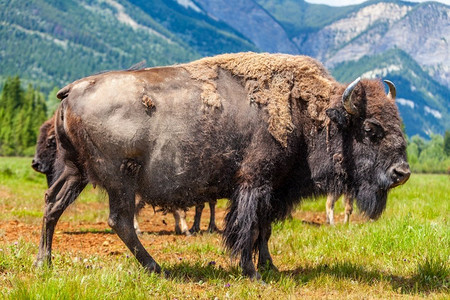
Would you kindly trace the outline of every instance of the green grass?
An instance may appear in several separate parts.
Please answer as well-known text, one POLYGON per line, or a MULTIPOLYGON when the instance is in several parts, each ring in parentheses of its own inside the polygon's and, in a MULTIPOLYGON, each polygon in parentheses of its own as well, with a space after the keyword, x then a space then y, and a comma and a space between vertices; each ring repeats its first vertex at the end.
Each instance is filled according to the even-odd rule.
MULTIPOLYGON (((279 272, 271 271, 263 273, 264 284, 243 278, 235 261, 231 262, 221 243, 220 234, 206 234, 188 238, 172 236, 144 235, 142 239, 150 253, 163 267, 171 272, 170 278, 144 272, 129 253, 117 255, 91 255, 69 251, 54 251, 53 268, 35 269, 33 263, 38 245, 22 239, 14 242, 4 242, 0 230, 0 297, 7 299, 97 299, 101 298, 144 299, 150 298, 183 299, 189 298, 218 299, 331 298, 407 298, 430 297, 444 299, 450 298, 450 223, 449 214, 450 178, 445 175, 427 175, 413 174, 408 183, 395 189, 390 193, 386 211, 377 222, 353 222, 348 225, 338 224, 334 227, 309 225, 296 218, 275 224, 270 244, 270 249, 279 272)), ((45 184, 44 178, 34 173, 29 166, 30 159, 16 158, 0 158, 0 224, 15 220, 35 225, 41 222, 45 184)), ((85 205, 105 204, 106 198, 100 191, 89 189, 67 214, 65 222, 107 220, 107 211, 95 214, 90 210, 77 210, 85 205)), ((325 199, 321 198, 314 201, 305 201, 298 210, 324 213, 325 199)), ((343 209, 340 201, 336 206, 336 214, 342 214, 343 209)), ((87 228, 83 232, 111 233, 87 228)), ((223 199, 218 206, 224 206, 223 199)))

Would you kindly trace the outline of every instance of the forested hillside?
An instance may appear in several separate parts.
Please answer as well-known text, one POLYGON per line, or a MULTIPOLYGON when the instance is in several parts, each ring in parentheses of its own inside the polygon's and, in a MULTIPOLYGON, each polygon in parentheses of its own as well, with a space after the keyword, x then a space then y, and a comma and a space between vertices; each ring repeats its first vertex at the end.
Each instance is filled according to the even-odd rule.
POLYGON ((24 90, 21 86, 20 77, 9 77, 4 84, 3 90, 0 95, 0 155, 3 156, 33 155, 35 148, 38 130, 40 126, 47 118, 48 111, 44 94, 30 85, 24 90))

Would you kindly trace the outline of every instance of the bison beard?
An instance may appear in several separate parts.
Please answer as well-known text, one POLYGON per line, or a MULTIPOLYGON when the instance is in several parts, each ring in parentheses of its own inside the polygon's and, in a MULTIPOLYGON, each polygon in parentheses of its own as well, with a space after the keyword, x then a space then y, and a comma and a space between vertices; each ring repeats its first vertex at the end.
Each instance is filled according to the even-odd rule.
POLYGON ((63 88, 57 95, 63 99, 56 118, 57 154, 57 178, 47 192, 45 215, 37 263, 50 262, 53 230, 60 215, 53 207, 64 207, 74 201, 88 181, 105 188, 109 195, 110 213, 108 222, 141 264, 150 271, 160 272, 161 268, 142 246, 133 228, 133 216, 136 194, 166 209, 186 208, 202 201, 222 197, 230 198, 230 207, 225 221, 224 242, 234 256, 239 256, 244 275, 254 278, 261 278, 253 263, 253 255, 258 253, 258 268, 275 268, 268 247, 272 222, 285 218, 302 198, 326 193, 343 194, 355 198, 360 209, 371 218, 377 218, 385 208, 388 190, 406 181, 410 173, 406 158, 406 143, 401 130, 401 124, 394 101, 395 93, 393 85, 389 84, 390 92, 387 96, 380 80, 356 80, 347 87, 336 82, 319 63, 310 58, 298 56, 246 53, 220 56, 185 65, 133 71, 111 72, 82 79, 63 88), (151 111, 141 102, 145 95, 152 101, 151 111), (281 89, 273 80, 284 83, 281 89))

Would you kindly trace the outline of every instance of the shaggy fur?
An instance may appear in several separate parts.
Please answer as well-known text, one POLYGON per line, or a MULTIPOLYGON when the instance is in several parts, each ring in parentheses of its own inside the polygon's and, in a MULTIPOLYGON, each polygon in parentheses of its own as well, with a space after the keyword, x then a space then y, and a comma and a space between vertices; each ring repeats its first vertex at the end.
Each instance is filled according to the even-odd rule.
POLYGON ((334 83, 333 79, 320 63, 307 56, 295 56, 283 54, 249 53, 227 54, 206 58, 181 66, 189 72, 192 78, 203 83, 201 96, 204 103, 214 108, 220 108, 222 100, 217 91, 216 80, 218 76, 218 68, 230 71, 232 75, 241 78, 248 94, 247 101, 266 107, 268 114, 268 129, 275 139, 286 148, 288 135, 293 129, 291 110, 291 101, 302 101, 306 103, 306 111, 310 118, 321 124, 325 119, 325 110, 328 106, 328 102, 334 83))

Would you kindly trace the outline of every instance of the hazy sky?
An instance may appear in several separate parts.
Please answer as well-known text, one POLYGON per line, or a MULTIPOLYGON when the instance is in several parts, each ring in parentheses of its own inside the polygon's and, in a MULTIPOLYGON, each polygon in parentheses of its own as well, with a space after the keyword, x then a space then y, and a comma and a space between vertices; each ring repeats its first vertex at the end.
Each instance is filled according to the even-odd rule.
MULTIPOLYGON (((306 0, 306 2, 319 4, 325 4, 333 6, 342 6, 354 4, 358 4, 363 2, 366 0, 306 0)), ((437 2, 446 3, 444 4, 450 5, 450 0, 438 0, 437 2)), ((426 2, 423 0, 408 0, 406 1, 413 2, 426 2)))

